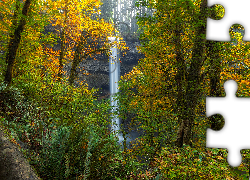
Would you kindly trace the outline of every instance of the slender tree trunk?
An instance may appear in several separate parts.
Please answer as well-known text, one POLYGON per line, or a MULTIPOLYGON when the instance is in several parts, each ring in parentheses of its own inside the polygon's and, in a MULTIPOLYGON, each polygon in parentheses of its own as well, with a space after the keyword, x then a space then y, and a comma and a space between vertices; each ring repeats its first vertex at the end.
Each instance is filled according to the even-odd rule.
POLYGON ((219 48, 217 44, 219 42, 209 41, 208 42, 208 55, 210 58, 210 70, 209 74, 210 78, 210 96, 221 96, 220 80, 221 67, 220 60, 219 52, 220 52, 219 48))
POLYGON ((67 4, 64 10, 65 12, 64 26, 61 33, 61 45, 60 52, 59 61, 59 65, 58 80, 60 81, 62 77, 63 65, 63 61, 65 53, 65 49, 66 33, 66 24, 68 16, 68 13, 67 4))
MULTIPOLYGON (((14 31, 14 35, 12 36, 11 36, 7 51, 6 59, 7 67, 5 74, 5 77, 4 82, 9 85, 12 83, 13 71, 13 69, 15 62, 17 51, 18 48, 21 40, 21 33, 23 32, 25 24, 26 24, 26 17, 30 8, 31 0, 26 0, 23 7, 22 12, 22 16, 20 21, 14 31)), ((14 23, 16 20, 14 19, 14 23)), ((15 16, 13 17, 16 18, 15 16)))
MULTIPOLYGON (((76 77, 77 73, 76 74, 76 69, 79 65, 82 60, 86 59, 89 55, 94 54, 98 52, 102 52, 107 51, 110 49, 103 48, 97 49, 95 48, 91 51, 86 52, 82 55, 83 48, 85 44, 84 45, 84 40, 92 36, 85 31, 83 31, 81 35, 80 39, 75 52, 74 56, 70 73, 69 80, 69 84, 72 85, 74 84, 74 81, 76 77)), ((88 45, 87 43, 86 45, 88 45)))
POLYGON ((183 116, 182 118, 184 108, 185 100, 185 95, 186 83, 185 85, 186 71, 187 73, 184 57, 181 51, 182 47, 181 46, 181 29, 179 24, 178 26, 177 24, 176 29, 174 32, 174 37, 175 37, 174 41, 175 45, 176 59, 178 67, 178 70, 176 75, 175 78, 177 85, 177 111, 179 122, 180 123, 181 123, 183 116))
POLYGON ((202 0, 200 8, 200 12, 197 18, 196 22, 202 22, 197 27, 195 34, 194 44, 192 54, 192 58, 190 68, 188 71, 186 81, 187 81, 187 85, 185 99, 185 105, 183 114, 183 118, 178 130, 177 134, 177 138, 176 145, 181 148, 184 144, 188 145, 192 145, 191 134, 192 136, 192 128, 195 116, 195 107, 196 109, 199 94, 200 82, 200 73, 203 62, 204 61, 203 54, 205 46, 206 29, 207 9, 207 0, 202 0))
POLYGON ((72 85, 74 84, 74 82, 76 75, 76 69, 79 65, 80 62, 83 57, 81 57, 81 53, 83 48, 83 44, 84 38, 88 38, 90 36, 86 36, 86 35, 85 31, 82 31, 80 39, 76 48, 72 64, 69 78, 69 84, 72 85))
MULTIPOLYGON (((181 31, 180 26, 179 24, 176 28, 175 32, 174 30, 174 35, 175 39, 174 39, 176 55, 176 59, 178 67, 178 70, 175 78, 177 85, 177 111, 179 123, 179 130, 181 130, 183 131, 184 127, 183 121, 184 117, 185 105, 185 89, 186 89, 185 85, 186 71, 186 67, 183 55, 181 51, 182 47, 181 46, 181 31)), ((184 135, 179 133, 183 133, 178 131, 178 136, 179 134, 180 137, 184 135)), ((181 143, 183 141, 181 141, 177 143, 181 143)), ((182 145, 177 145, 180 146, 182 145)))
POLYGON ((60 52, 59 61, 59 65, 58 80, 60 81, 62 77, 63 63, 64 56, 65 46, 65 29, 64 27, 61 33, 61 45, 60 52))
MULTIPOLYGON (((221 64, 220 55, 219 56, 220 49, 219 45, 220 46, 219 42, 211 41, 207 41, 208 58, 209 56, 210 58, 210 67, 209 71, 210 85, 210 94, 208 94, 212 97, 218 97, 222 95, 222 93, 220 83, 221 64)), ((208 118, 211 124, 211 129, 215 130, 219 130, 224 126, 224 122, 222 116, 218 115, 215 115, 208 118)))
POLYGON ((72 65, 70 72, 69 80, 69 84, 72 85, 74 84, 74 82, 76 75, 76 69, 78 66, 81 60, 80 53, 81 53, 80 46, 77 46, 73 60, 72 65))
MULTIPOLYGON (((14 13, 13 17, 12 26, 14 29, 17 27, 18 18, 17 20, 18 16, 18 11, 19 13, 20 5, 21 1, 20 0, 16 0, 16 4, 14 13)), ((13 36, 14 35, 10 36, 13 37, 13 36)))

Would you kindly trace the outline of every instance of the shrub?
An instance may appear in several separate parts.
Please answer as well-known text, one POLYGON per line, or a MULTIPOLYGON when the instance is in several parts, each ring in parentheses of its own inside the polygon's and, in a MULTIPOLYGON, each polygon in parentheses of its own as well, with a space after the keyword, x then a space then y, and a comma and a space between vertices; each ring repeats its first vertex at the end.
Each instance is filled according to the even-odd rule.
POLYGON ((0 86, 0 111, 1 115, 5 117, 8 121, 12 121, 20 119, 22 115, 22 111, 25 106, 23 105, 25 100, 25 98, 23 94, 21 89, 10 86, 11 87, 7 87, 7 85, 3 83, 1 83, 0 86))
POLYGON ((116 177, 128 177, 133 169, 131 163, 125 162, 122 155, 120 146, 117 142, 117 138, 112 134, 107 133, 103 134, 105 127, 98 127, 90 126, 85 129, 77 125, 73 127, 57 127, 51 134, 51 138, 46 138, 42 151, 39 153, 39 157, 36 163, 38 171, 42 178, 47 179, 75 179, 76 177, 84 179, 113 179, 116 177), (131 166, 124 166, 127 163, 131 166))
MULTIPOLYGON (((246 174, 239 177, 239 174, 236 174, 228 164, 226 159, 227 151, 222 149, 212 149, 208 148, 198 149, 192 148, 189 146, 185 146, 182 148, 173 148, 167 147, 163 149, 159 156, 156 160, 159 173, 162 175, 163 179, 227 179, 233 178, 238 179, 242 179, 246 178, 246 174)), ((248 169, 242 168, 246 171, 248 169)))

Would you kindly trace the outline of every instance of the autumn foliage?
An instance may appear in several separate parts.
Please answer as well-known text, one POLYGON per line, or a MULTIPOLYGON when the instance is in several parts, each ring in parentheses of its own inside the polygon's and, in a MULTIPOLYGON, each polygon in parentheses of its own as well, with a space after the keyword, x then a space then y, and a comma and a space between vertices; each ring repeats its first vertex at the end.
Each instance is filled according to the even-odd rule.
POLYGON ((219 6, 215 6, 211 8, 206 7, 207 1, 168 1, 146 1, 141 4, 156 9, 153 16, 139 18, 138 25, 144 32, 141 36, 141 41, 142 45, 138 47, 145 56, 133 70, 121 78, 120 85, 120 93, 118 97, 120 104, 119 114, 121 118, 125 120, 128 116, 133 116, 131 125, 131 129, 139 129, 145 134, 136 140, 132 149, 126 153, 130 155, 134 153, 144 157, 144 163, 148 164, 152 169, 157 168, 164 179, 193 179, 236 178, 241 177, 243 180, 248 174, 237 174, 240 168, 243 171, 248 171, 248 155, 244 154, 245 159, 239 169, 235 168, 230 167, 226 161, 226 150, 220 150, 221 155, 211 153, 215 150, 206 148, 206 129, 211 128, 217 130, 221 129, 225 123, 221 116, 214 116, 208 119, 205 115, 205 96, 225 96, 223 85, 226 80, 233 79, 237 81, 239 87, 237 93, 238 96, 249 96, 248 91, 248 80, 249 42, 242 42, 242 26, 236 25, 231 28, 230 33, 232 40, 231 42, 218 42, 206 41, 205 37, 206 29, 206 19, 209 15, 219 19, 223 16, 223 9, 219 6))
POLYGON ((103 53, 110 54, 109 49, 113 44, 107 40, 110 36, 120 37, 120 42, 115 42, 120 50, 127 49, 114 24, 107 22, 100 18, 100 12, 101 0, 48 0, 44 1, 38 0, 5 0, 0 2, 0 83, 0 124, 17 144, 23 142, 28 148, 22 148, 23 153, 37 171, 40 177, 47 179, 196 179, 243 179, 248 177, 249 154, 247 150, 242 151, 243 157, 243 163, 237 168, 230 167, 226 160, 228 152, 224 149, 213 149, 205 148, 207 127, 218 130, 224 126, 224 119, 219 115, 208 118, 205 115, 205 96, 224 96, 223 83, 229 79, 235 79, 238 83, 237 97, 249 97, 249 42, 242 41, 242 35, 243 27, 235 24, 230 31, 232 42, 224 42, 206 41, 206 19, 209 15, 220 20, 225 11, 219 6, 208 8, 206 0, 160 0, 140 1, 136 3, 137 8, 144 6, 153 9, 154 15, 141 16, 138 20, 141 44, 137 49, 146 56, 131 71, 120 78, 118 97, 120 109, 116 112, 122 122, 126 122, 130 117, 131 123, 121 127, 124 138, 130 129, 140 131, 143 135, 135 140, 129 149, 125 141, 123 150, 117 142, 117 137, 109 130, 111 119, 109 100, 97 101, 95 89, 89 89, 85 82, 79 82, 77 70, 79 64, 89 58, 96 58, 98 54, 103 53))

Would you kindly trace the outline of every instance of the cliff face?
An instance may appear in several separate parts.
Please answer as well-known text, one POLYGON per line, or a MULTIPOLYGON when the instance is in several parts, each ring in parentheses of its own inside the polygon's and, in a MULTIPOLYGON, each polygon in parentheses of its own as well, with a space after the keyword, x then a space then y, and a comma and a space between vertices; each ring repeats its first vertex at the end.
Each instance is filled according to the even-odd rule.
MULTIPOLYGON (((109 62, 108 63, 109 57, 107 56, 103 53, 102 55, 97 55, 95 56, 96 60, 92 58, 88 58, 80 63, 78 69, 77 68, 78 78, 76 85, 80 84, 79 83, 79 82, 84 81, 88 84, 89 89, 95 88, 99 88, 99 91, 97 95, 101 99, 105 98, 109 98, 109 62), (85 73, 89 73, 89 75, 83 74, 85 73)), ((124 35, 124 39, 126 43, 126 46, 130 48, 129 49, 124 56, 120 55, 120 75, 122 76, 126 73, 130 72, 133 68, 133 67, 137 65, 139 60, 140 59, 144 58, 144 54, 139 54, 137 49, 136 46, 140 46, 140 43, 138 39, 134 36, 124 35)), ((56 28, 51 25, 47 25, 45 29, 45 33, 56 33, 55 29, 56 28)), ((71 64, 68 64, 64 65, 64 71, 65 71, 67 76, 69 76, 71 67, 71 64)), ((53 48, 55 50, 60 50, 60 41, 59 39, 57 43, 53 48)))
MULTIPOLYGON (((88 59, 85 61, 81 62, 80 66, 78 70, 78 76, 80 81, 81 81, 85 80, 88 85, 89 89, 94 88, 99 88, 99 92, 97 93, 98 99, 98 100, 110 98, 109 79, 109 63, 108 61, 109 57, 105 56, 100 57, 96 59, 98 60, 88 59), (82 73, 80 73, 81 68, 82 69, 86 70, 84 71, 91 74, 89 75, 85 75, 82 73)), ((129 73, 133 68, 133 67, 137 65, 139 60, 140 59, 144 58, 144 55, 138 53, 136 46, 140 46, 140 45, 139 41, 128 41, 127 39, 126 44, 129 49, 124 56, 120 56, 120 74, 122 77, 125 73, 129 73)), ((128 118, 119 121, 124 125, 124 130, 128 133, 127 136, 127 145, 128 149, 131 146, 130 141, 135 139, 143 134, 143 133, 144 132, 135 130, 131 131, 129 130, 128 126, 131 122, 131 118, 135 116, 134 114, 128 114, 128 118)))
MULTIPOLYGON (((110 58, 104 55, 103 55, 98 57, 97 56, 97 60, 92 59, 88 59, 80 63, 80 67, 78 69, 78 75, 79 81, 83 81, 85 80, 89 87, 89 89, 95 88, 99 88, 99 92, 98 93, 99 99, 108 98, 110 93, 109 86, 109 64, 108 60, 110 58), (83 68, 85 72, 90 74, 86 75, 82 73, 83 68)), ((143 54, 139 54, 137 48, 135 47, 140 45, 139 41, 134 42, 128 41, 126 41, 126 43, 129 48, 129 49, 124 56, 120 56, 120 75, 122 76, 126 73, 130 72, 133 68, 135 66, 138 64, 139 59, 143 58, 144 56, 143 54)), ((69 69, 69 66, 68 68, 65 69, 69 69)))

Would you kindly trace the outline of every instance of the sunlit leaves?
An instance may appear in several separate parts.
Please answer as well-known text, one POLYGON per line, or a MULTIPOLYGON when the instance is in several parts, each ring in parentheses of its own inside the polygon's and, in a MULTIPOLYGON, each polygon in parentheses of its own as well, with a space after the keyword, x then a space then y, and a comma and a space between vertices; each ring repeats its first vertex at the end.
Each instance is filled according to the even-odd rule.
MULTIPOLYGON (((62 0, 52 1, 50 0, 45 2, 47 7, 46 12, 51 15, 49 20, 55 28, 57 32, 57 35, 60 41, 61 49, 54 53, 55 49, 46 52, 51 59, 50 62, 58 62, 61 67, 64 63, 69 63, 73 61, 73 65, 78 65, 80 61, 84 60, 88 57, 96 57, 93 55, 99 54, 103 51, 107 51, 107 54, 111 44, 108 40, 108 37, 113 36, 115 31, 113 24, 108 23, 103 20, 99 18, 99 9, 101 2, 97 0, 91 0, 81 1, 75 0, 71 1, 67 0, 62 0), (60 56, 53 56, 53 54, 57 54, 60 56), (78 49, 76 53, 76 48, 78 49), (100 48, 96 48, 99 46, 100 48)), ((120 43, 118 43, 118 49, 124 49, 124 43, 120 37, 120 43)), ((72 79, 70 76, 70 82, 72 79)), ((59 71, 57 69, 57 74, 59 71)), ((53 74, 56 76, 56 73, 53 74)))

